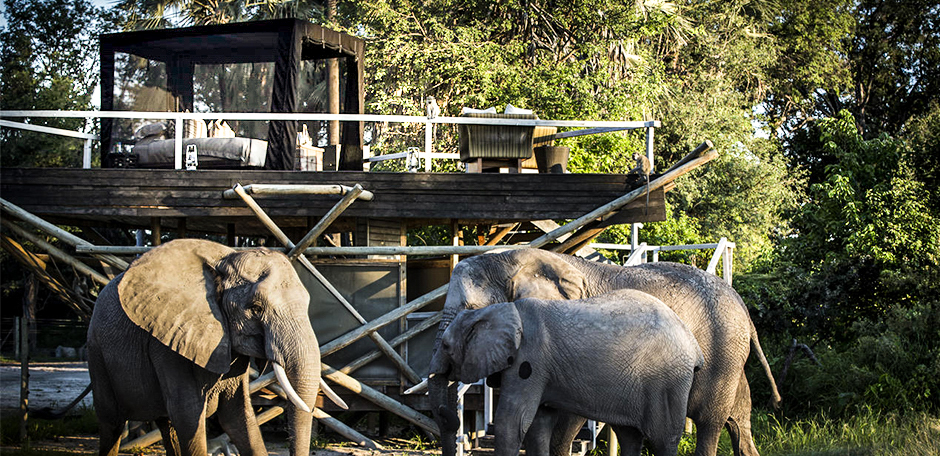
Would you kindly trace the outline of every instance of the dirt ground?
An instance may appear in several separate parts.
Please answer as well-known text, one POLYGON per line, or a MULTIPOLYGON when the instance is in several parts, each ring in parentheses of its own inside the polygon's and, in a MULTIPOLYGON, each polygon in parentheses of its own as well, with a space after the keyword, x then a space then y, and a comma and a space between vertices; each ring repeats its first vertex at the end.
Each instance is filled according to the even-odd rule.
MULTIPOLYGON (((58 362, 54 363, 31 363, 29 369, 29 403, 31 411, 47 407, 58 410, 67 405, 80 394, 89 383, 87 364, 82 362, 58 362)), ((375 439, 384 448, 380 450, 367 449, 354 446, 350 443, 335 443, 312 449, 312 454, 318 456, 434 456, 440 454, 440 450, 433 444, 427 445, 395 438, 375 439)), ((42 452, 50 451, 80 454, 97 454, 98 446, 97 435, 77 435, 73 436, 58 436, 52 439, 31 442, 30 449, 42 452)), ((0 368, 0 417, 14 416, 18 413, 20 397, 20 366, 16 364, 2 364, 0 368)), ((286 456, 290 453, 285 440, 266 436, 266 444, 270 455, 286 456)), ((141 454, 161 456, 166 454, 161 445, 152 445, 141 454)), ((17 454, 20 447, 0 446, 0 453, 7 455, 17 454)), ((92 397, 90 393, 80 404, 92 407, 92 397)), ((488 454, 491 450, 473 450, 472 455, 488 454)))
MULTIPOLYGON (((340 443, 311 449, 311 456, 431 456, 440 455, 440 449, 431 449, 417 450, 413 448, 406 442, 393 439, 380 439, 376 441, 384 448, 378 450, 362 448, 340 443)), ((40 452, 46 452, 69 453, 77 455, 97 455, 98 445, 97 436, 65 436, 52 440, 31 442, 30 450, 40 452)), ((265 442, 270 456, 288 456, 290 452, 286 442, 265 442)), ((150 456, 162 456, 166 454, 161 444, 156 444, 146 448, 142 453, 120 453, 124 454, 136 454, 150 456)), ((11 446, 0 446, 0 454, 11 455, 19 453, 21 448, 11 446)), ((474 450, 471 455, 478 455, 492 452, 482 450, 474 450)))

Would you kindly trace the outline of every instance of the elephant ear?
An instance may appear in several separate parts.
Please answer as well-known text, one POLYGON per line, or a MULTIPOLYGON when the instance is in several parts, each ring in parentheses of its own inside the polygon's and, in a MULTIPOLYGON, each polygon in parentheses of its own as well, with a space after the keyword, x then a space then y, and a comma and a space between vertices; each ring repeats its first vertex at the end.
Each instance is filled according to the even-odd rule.
POLYGON ((505 302, 492 305, 479 310, 464 312, 471 315, 463 333, 463 361, 460 367, 460 382, 471 383, 506 369, 512 365, 514 357, 521 343, 523 327, 520 315, 513 303, 505 302))
POLYGON ((220 307, 214 266, 224 257, 235 251, 225 246, 209 241, 190 239, 181 239, 169 242, 151 250, 140 257, 124 272, 118 287, 119 298, 124 311, 131 321, 171 349, 209 371, 220 374, 227 372, 232 361, 230 341, 227 332, 227 324, 220 307))
POLYGON ((586 297, 586 278, 583 272, 566 262, 560 260, 552 262, 538 261, 528 262, 521 266, 510 279, 510 294, 513 301, 525 298, 535 298, 549 300, 557 300, 578 299, 586 297))

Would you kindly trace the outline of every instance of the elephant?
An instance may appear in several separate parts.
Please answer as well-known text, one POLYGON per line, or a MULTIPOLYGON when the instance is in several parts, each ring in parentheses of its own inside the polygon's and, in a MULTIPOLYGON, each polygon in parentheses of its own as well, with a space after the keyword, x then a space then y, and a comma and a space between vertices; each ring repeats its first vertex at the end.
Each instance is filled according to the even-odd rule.
POLYGON ((704 366, 703 354, 691 332, 672 310, 655 297, 637 290, 619 290, 583 300, 546 300, 527 298, 462 312, 452 322, 442 336, 441 349, 435 352, 432 365, 439 369, 430 373, 469 384, 481 378, 499 378, 500 395, 495 414, 495 456, 516 456, 540 406, 542 419, 556 409, 610 424, 628 451, 640 451, 644 436, 657 456, 676 456, 684 426, 688 400, 694 372, 704 366))
MULTIPOLYGON (((438 351, 445 330, 461 311, 528 297, 547 299, 581 299, 620 289, 640 290, 661 300, 676 313, 694 335, 704 353, 705 365, 695 375, 690 393, 687 415, 697 426, 696 456, 715 456, 722 427, 726 427, 731 437, 735 455, 759 455, 750 432, 751 399, 749 386, 744 374, 744 365, 752 348, 770 381, 774 404, 781 401, 770 368, 760 346, 756 330, 742 299, 728 283, 713 275, 692 266, 668 262, 649 263, 628 267, 589 261, 577 257, 535 249, 515 249, 468 258, 459 262, 452 273, 434 348, 438 351)), ((454 456, 456 451, 456 389, 441 376, 428 376, 428 392, 432 413, 441 430, 442 456, 454 456)), ((568 456, 574 438, 584 422, 583 418, 568 414, 556 414, 554 425, 547 420, 545 426, 555 426, 551 431, 531 432, 525 443, 528 454, 568 456)), ((439 366, 431 366, 434 371, 447 371, 439 366)))
POLYGON ((309 295, 285 254, 265 249, 236 250, 211 241, 179 238, 145 252, 103 288, 98 297, 89 323, 87 343, 89 372, 100 433, 100 455, 116 456, 125 422, 156 420, 169 455, 206 455, 207 449, 205 418, 216 412, 223 429, 242 455, 267 454, 250 401, 248 372, 250 357, 267 359, 291 402, 287 408, 292 437, 292 454, 309 455, 313 407, 319 389, 334 400, 338 398, 321 379, 319 346, 308 316, 309 295))

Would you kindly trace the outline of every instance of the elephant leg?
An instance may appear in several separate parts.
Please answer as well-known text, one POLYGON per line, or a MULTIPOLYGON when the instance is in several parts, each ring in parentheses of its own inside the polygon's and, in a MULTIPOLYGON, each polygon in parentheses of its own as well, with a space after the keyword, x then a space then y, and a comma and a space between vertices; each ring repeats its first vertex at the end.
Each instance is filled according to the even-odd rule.
POLYGON ((541 396, 541 390, 536 392, 532 389, 524 392, 522 388, 507 388, 504 382, 499 405, 496 412, 495 420, 496 431, 495 456, 518 456, 523 440, 532 423, 535 419, 539 406, 538 400, 541 396))
POLYGON ((174 428, 170 425, 169 420, 165 418, 162 418, 155 421, 160 430, 165 450, 167 456, 181 456, 181 452, 179 439, 174 428))
POLYGON ((613 429, 619 441, 620 451, 620 456, 638 456, 641 454, 643 442, 643 435, 638 429, 628 426, 614 426, 613 429))
POLYGON ((106 423, 99 420, 99 456, 118 456, 121 438, 126 423, 106 423))
POLYGON ((568 413, 560 413, 557 414, 551 437, 550 452, 550 456, 569 456, 572 448, 572 444, 577 435, 585 424, 587 420, 580 416, 568 413))
POLYGON ((187 411, 174 413, 172 409, 171 412, 170 420, 178 438, 181 456, 199 456, 207 454, 207 443, 205 421, 206 417, 204 412, 199 413, 194 416, 187 411))
POLYGON ((220 393, 218 409, 216 414, 223 429, 239 451, 242 456, 263 455, 267 454, 259 427, 250 400, 247 375, 225 381, 220 393))
POLYGON ((749 385, 743 371, 742 371, 738 385, 735 403, 730 417, 725 426, 727 429, 731 438, 733 451, 735 456, 759 456, 759 453, 755 445, 751 431, 751 399, 749 385))
POLYGON ((154 366, 160 366, 156 371, 157 379, 163 391, 161 393, 169 421, 178 439, 182 456, 205 455, 207 451, 206 424, 208 397, 219 377, 202 369, 160 344, 155 344, 151 357, 154 366))
POLYGON ((127 421, 119 412, 119 405, 109 377, 102 367, 106 365, 101 352, 96 343, 92 342, 88 345, 89 369, 93 390, 93 403, 99 426, 99 456, 117 456, 123 431, 127 421))
POLYGON ((695 456, 715 456, 717 452, 720 435, 722 428, 722 424, 710 422, 700 422, 696 421, 696 441, 695 456))
POLYGON ((546 407, 539 407, 534 419, 525 435, 525 443, 526 455, 533 456, 548 456, 550 447, 549 445, 552 439, 552 430, 559 414, 556 410, 546 407))

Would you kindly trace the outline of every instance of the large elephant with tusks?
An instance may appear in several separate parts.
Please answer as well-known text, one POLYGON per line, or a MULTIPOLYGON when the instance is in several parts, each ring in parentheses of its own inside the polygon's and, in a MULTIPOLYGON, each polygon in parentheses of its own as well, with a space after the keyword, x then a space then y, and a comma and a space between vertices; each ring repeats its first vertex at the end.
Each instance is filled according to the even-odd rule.
POLYGON ((248 388, 249 356, 269 361, 291 401, 287 413, 292 436, 292 455, 309 455, 312 411, 319 390, 345 406, 321 379, 319 346, 308 316, 309 295, 284 253, 261 249, 238 251, 211 241, 186 239, 169 242, 142 255, 103 289, 97 300, 88 329, 89 370, 100 429, 100 455, 116 456, 125 421, 157 421, 168 454, 205 456, 207 449, 205 418, 217 411, 220 423, 242 455, 267 454, 251 403, 248 388))

